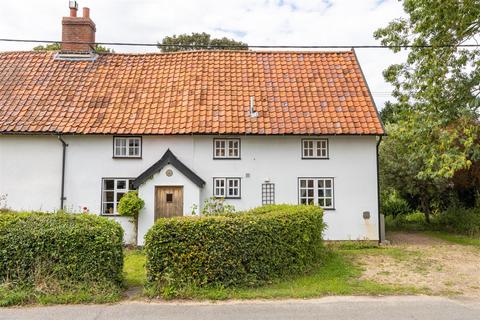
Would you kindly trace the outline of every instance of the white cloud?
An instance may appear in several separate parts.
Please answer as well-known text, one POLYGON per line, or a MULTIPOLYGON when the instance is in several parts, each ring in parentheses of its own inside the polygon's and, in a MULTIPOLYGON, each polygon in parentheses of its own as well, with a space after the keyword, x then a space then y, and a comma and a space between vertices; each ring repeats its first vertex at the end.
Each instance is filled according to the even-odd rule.
MULTIPOLYGON (((80 7, 87 6, 91 8, 91 16, 97 26, 97 41, 110 42, 138 42, 155 43, 168 35, 204 31, 216 36, 225 36, 235 38, 253 45, 352 45, 377 44, 372 35, 377 28, 384 26, 393 19, 402 15, 401 2, 393 0, 223 0, 79 0, 80 7)), ((0 37, 9 38, 59 40, 61 36, 61 17, 68 14, 68 0, 24 0, 22 1, 0 1, 0 37)), ((390 87, 383 81, 382 72, 388 65, 402 61, 404 56, 392 54, 389 50, 358 49, 357 54, 378 106, 381 107, 387 98, 382 94, 378 93, 390 91, 390 87)), ((30 50, 35 44, 8 43, 0 42, 0 51, 19 50, 30 50)), ((114 47, 116 52, 159 52, 155 47, 114 47)))

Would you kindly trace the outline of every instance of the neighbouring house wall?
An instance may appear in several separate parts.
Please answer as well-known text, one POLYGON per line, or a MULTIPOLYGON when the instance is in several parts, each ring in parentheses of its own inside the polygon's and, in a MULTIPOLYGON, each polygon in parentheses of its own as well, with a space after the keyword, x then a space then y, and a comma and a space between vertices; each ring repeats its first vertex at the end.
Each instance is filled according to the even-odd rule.
POLYGON ((0 135, 0 194, 7 194, 7 207, 18 210, 56 211, 60 209, 61 185, 62 145, 56 136, 24 136, 0 135))
MULTIPOLYGON (((213 136, 143 136, 142 159, 113 159, 113 136, 72 136, 63 136, 68 145, 66 170, 65 205, 68 211, 79 212, 86 206, 93 214, 101 211, 101 190, 102 178, 135 178, 163 156, 169 147, 175 156, 205 181, 206 185, 196 193, 184 191, 185 202, 184 210, 187 215, 195 201, 201 203, 213 194, 213 177, 241 177, 241 199, 226 200, 240 210, 261 206, 261 184, 268 179, 275 184, 275 203, 298 203, 298 177, 334 177, 334 194, 335 210, 325 211, 325 220, 328 225, 324 238, 331 240, 378 239, 378 217, 376 161, 376 139, 372 136, 329 136, 329 160, 301 160, 301 136, 238 136, 241 140, 241 160, 213 160, 213 136), (372 214, 369 220, 363 220, 363 211, 368 211, 372 214)), ((9 193, 9 205, 14 209, 54 210, 59 208, 61 173, 61 144, 55 136, 0 136, 0 193, 9 193)), ((147 207, 140 218, 139 239, 143 239, 144 234, 153 221, 153 209, 154 185, 169 185, 163 173, 165 168, 140 187, 139 192, 146 202, 147 207)), ((121 222, 126 230, 126 239, 132 239, 133 226, 129 223, 128 218, 113 217, 121 222)), ((185 186, 192 182, 179 173, 172 176, 185 186)))

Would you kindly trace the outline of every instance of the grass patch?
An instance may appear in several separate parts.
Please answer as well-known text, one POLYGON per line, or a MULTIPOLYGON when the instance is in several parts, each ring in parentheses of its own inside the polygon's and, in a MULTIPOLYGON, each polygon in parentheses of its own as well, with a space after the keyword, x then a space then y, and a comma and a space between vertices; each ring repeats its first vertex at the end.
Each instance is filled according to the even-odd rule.
POLYGON ((108 286, 84 285, 70 285, 55 289, 48 289, 36 287, 32 285, 22 285, 2 284, 0 287, 0 307, 29 304, 68 304, 91 303, 110 303, 119 301, 121 297, 121 293, 117 285, 108 286))
POLYGON ((146 258, 143 250, 139 249, 125 249, 124 252, 124 275, 125 283, 127 287, 140 287, 144 285, 146 281, 146 273, 145 266, 146 258))
MULTIPOLYGON (((363 280, 359 279, 362 273, 362 268, 353 263, 354 254, 352 249, 344 250, 331 251, 326 259, 324 264, 315 268, 310 274, 284 279, 274 282, 269 285, 253 288, 228 288, 218 287, 202 288, 190 287, 177 291, 171 293, 171 297, 189 299, 206 299, 213 300, 236 299, 266 299, 289 298, 311 298, 332 295, 380 295, 403 294, 411 294, 420 293, 417 289, 410 287, 393 286, 381 284, 371 281, 363 280)), ((356 249, 360 251, 363 250, 376 250, 374 249, 356 249)), ((385 251, 382 249, 376 249, 380 251, 385 251)))
POLYGON ((464 245, 479 247, 480 247, 480 239, 478 238, 474 238, 462 235, 453 234, 445 232, 437 231, 426 231, 425 234, 445 241, 457 244, 464 245))

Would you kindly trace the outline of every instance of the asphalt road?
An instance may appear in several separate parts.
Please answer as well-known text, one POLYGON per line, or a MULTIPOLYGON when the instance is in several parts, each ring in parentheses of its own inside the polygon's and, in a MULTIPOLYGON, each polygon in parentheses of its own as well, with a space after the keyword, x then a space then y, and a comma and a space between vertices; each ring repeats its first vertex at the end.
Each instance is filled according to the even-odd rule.
POLYGON ((380 298, 364 297, 329 297, 315 300, 253 301, 241 302, 201 303, 155 303, 127 302, 111 305, 77 305, 13 308, 6 308, 0 309, 0 319, 11 320, 21 319, 44 320, 57 319, 80 320, 99 320, 110 319, 121 320, 125 319, 132 320, 166 319, 171 320, 190 319, 221 320, 246 319, 270 319, 275 320, 292 319, 296 320, 323 319, 387 320, 408 319, 460 320, 480 319, 480 300, 455 300, 437 297, 384 297, 380 298))

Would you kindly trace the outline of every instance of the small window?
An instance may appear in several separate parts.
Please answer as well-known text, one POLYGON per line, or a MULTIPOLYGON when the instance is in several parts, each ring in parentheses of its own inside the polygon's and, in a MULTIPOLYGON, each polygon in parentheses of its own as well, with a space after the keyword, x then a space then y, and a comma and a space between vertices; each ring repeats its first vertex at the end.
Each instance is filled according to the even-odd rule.
POLYGON ((214 159, 240 159, 240 139, 214 139, 214 159))
POLYGON ((274 183, 263 183, 262 186, 262 205, 273 204, 275 204, 275 187, 274 183))
POLYGON ((119 202, 123 195, 129 191, 134 190, 133 185, 133 179, 121 178, 106 178, 102 180, 102 214, 117 214, 117 207, 119 202))
POLYGON ((166 202, 168 203, 172 203, 173 201, 173 194, 171 193, 166 193, 166 202))
POLYGON ((224 198, 239 198, 241 197, 240 193, 241 189, 240 185, 242 180, 239 178, 214 178, 214 196, 224 198))
POLYGON ((333 178, 299 178, 299 203, 301 204, 318 205, 323 208, 328 209, 334 209, 334 189, 333 178))
POLYGON ((328 159, 329 155, 328 148, 328 139, 302 139, 302 158, 307 159, 328 159))
POLYGON ((141 158, 141 137, 114 137, 114 158, 141 158))

